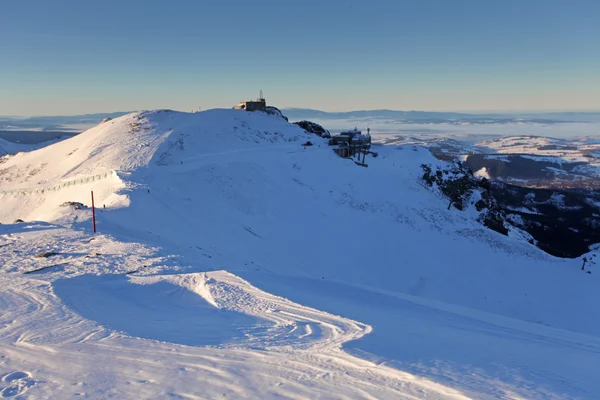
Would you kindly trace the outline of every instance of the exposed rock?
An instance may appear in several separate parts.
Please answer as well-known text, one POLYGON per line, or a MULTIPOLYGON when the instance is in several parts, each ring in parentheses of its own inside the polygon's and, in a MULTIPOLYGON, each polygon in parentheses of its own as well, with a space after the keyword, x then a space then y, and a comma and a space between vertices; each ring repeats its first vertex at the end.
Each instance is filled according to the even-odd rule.
POLYGON ((325 138, 331 137, 330 132, 322 127, 322 126, 313 122, 304 120, 302 121, 295 122, 293 123, 299 126, 306 131, 310 133, 315 134, 322 137, 327 137, 325 138))
POLYGON ((14 221, 15 224, 19 223, 23 223, 25 222, 21 219, 18 219, 14 221))
POLYGON ((86 207, 85 205, 79 202, 78 202, 69 201, 62 204, 61 203, 61 207, 66 207, 70 206, 77 210, 81 209, 85 209, 86 207))
POLYGON ((422 165, 424 172, 422 179, 428 186, 436 188, 450 201, 448 208, 453 206, 457 209, 462 210, 471 205, 479 212, 478 221, 490 229, 505 235, 513 228, 532 236, 528 241, 548 253, 558 257, 578 257, 588 252, 591 244, 600 242, 600 215, 595 214, 596 206, 590 202, 586 195, 573 191, 563 191, 522 187, 476 177, 466 165, 458 163, 449 168, 432 170, 430 165, 422 165))
MULTIPOLYGON (((449 209, 452 205, 459 210, 464 210, 466 201, 470 198, 473 191, 478 185, 472 174, 464 170, 460 164, 453 165, 452 168, 444 170, 438 169, 433 173, 431 166, 423 164, 422 167, 424 171, 423 180, 430 186, 436 185, 439 189, 450 201, 449 209)), ((484 205, 480 204, 482 210, 484 205)))
POLYGON ((108 117, 104 118, 101 122, 101 124, 108 122, 112 120, 112 118, 108 117))
POLYGON ((46 258, 54 256, 60 254, 56 252, 44 252, 37 255, 35 256, 38 258, 46 258))
POLYGON ((265 111, 269 114, 278 116, 288 121, 288 118, 285 116, 283 114, 279 109, 273 106, 266 106, 266 107, 265 111))
POLYGON ((503 182, 493 181, 491 185, 491 193, 501 208, 519 218, 513 224, 532 235, 541 249, 553 255, 560 257, 577 257, 587 253, 593 243, 600 243, 600 217, 597 213, 597 206, 589 200, 594 193, 583 193, 576 190, 564 190, 531 188, 512 185, 503 182))
POLYGON ((431 187, 436 186, 450 201, 448 209, 453 206, 459 210, 464 210, 468 205, 469 199, 470 201, 475 194, 480 198, 474 202, 474 206, 479 213, 478 221, 490 229, 507 236, 509 231, 506 225, 511 226, 511 222, 507 219, 505 211, 498 204, 490 190, 490 181, 484 178, 480 180, 474 176, 473 171, 465 168, 460 162, 447 169, 438 169, 433 173, 431 166, 424 164, 422 166, 424 173, 422 179, 431 187))

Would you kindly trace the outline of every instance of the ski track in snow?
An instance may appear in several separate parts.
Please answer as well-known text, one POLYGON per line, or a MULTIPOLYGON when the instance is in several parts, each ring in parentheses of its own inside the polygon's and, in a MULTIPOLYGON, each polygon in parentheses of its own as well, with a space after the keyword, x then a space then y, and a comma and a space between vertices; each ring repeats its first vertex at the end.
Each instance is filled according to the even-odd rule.
POLYGON ((280 120, 258 114, 218 110, 190 115, 166 112, 141 112, 110 121, 72 139, 38 151, 11 157, 0 169, 2 189, 34 189, 111 170, 117 177, 37 196, 0 194, 0 216, 3 222, 17 219, 54 221, 0 225, 0 396, 36 398, 267 398, 430 399, 493 398, 586 399, 600 393, 593 380, 600 347, 596 324, 569 312, 576 303, 583 314, 594 308, 581 300, 596 287, 589 279, 582 284, 566 265, 517 240, 500 238, 446 208, 446 202, 417 183, 422 155, 415 146, 382 154, 372 168, 361 169, 332 155, 327 146, 298 150, 299 142, 315 138, 280 120), (99 235, 89 233, 89 210, 60 207, 65 200, 87 203, 90 189, 108 210, 98 209, 99 235), (401 189, 383 193, 367 172, 378 169, 401 189), (349 239, 353 229, 376 226, 377 241, 349 239), (355 240, 356 255, 339 251, 327 242, 341 240, 355 240), (526 346, 537 349, 540 363, 512 353, 526 346), (554 295, 562 287, 551 274, 583 289, 554 295), (476 259, 493 255, 493 269, 476 259), (473 283, 460 278, 461 270, 473 275, 473 283), (570 332, 543 326, 545 319, 570 332), (550 312, 535 302, 552 302, 550 312), (57 252, 53 257, 35 257, 44 252, 57 252), (540 271, 552 277, 537 282, 540 271), (488 285, 500 277, 506 285, 488 285), (264 130, 250 129, 251 124, 265 126, 264 130), (485 357, 486 347, 496 356, 485 357), (306 223, 307 229, 290 229, 306 223), (498 353, 506 346, 508 357, 498 353), (292 205, 300 218, 289 212, 292 205))
MULTIPOLYGON (((31 398, 63 398, 77 394, 93 398, 124 397, 154 398, 170 397, 207 398, 306 398, 447 399, 468 397, 452 389, 391 367, 359 351, 344 352, 342 346, 371 332, 369 325, 302 305, 259 289, 228 271, 173 273, 169 258, 156 256, 155 249, 136 243, 124 244, 104 235, 95 236, 47 224, 31 224, 21 233, 0 235, 0 243, 8 244, 0 254, 3 259, 11 252, 18 254, 18 259, 11 257, 2 267, 0 307, 4 312, 0 320, 0 376, 9 376, 0 386, 4 396, 26 395, 31 398), (238 325, 240 336, 227 341, 223 331, 215 336, 224 341, 204 346, 174 344, 190 339, 185 333, 182 341, 169 330, 166 338, 131 335, 122 319, 139 317, 133 324, 143 324, 142 329, 155 329, 160 321, 169 321, 170 313, 190 317, 189 309, 201 319, 198 327, 188 320, 178 321, 177 329, 200 335, 210 326, 226 328, 209 314, 233 313, 257 317, 257 323, 238 325), (57 257, 70 257, 70 263, 60 270, 48 269, 35 274, 22 275, 33 267, 54 261, 37 259, 35 255, 46 248, 49 238, 54 238, 57 257), (206 313, 180 295, 183 291, 204 301, 210 310, 206 313), (150 265, 137 273, 124 275, 142 262, 150 265), (149 288, 151 297, 140 297, 137 288, 149 288), (138 302, 140 306, 129 311, 118 307, 138 302), (121 298, 124 302, 110 305, 121 298)), ((458 322, 445 318, 439 319, 443 326, 491 337, 516 337, 518 341, 539 343, 578 352, 599 353, 600 343, 559 332, 528 333, 529 324, 476 313, 448 305, 440 309, 455 315, 476 318, 458 322)), ((437 370, 454 381, 469 385, 478 393, 490 392, 480 385, 497 386, 497 390, 474 398, 520 398, 511 388, 476 370, 464 370, 469 380, 441 363, 437 370)), ((564 397, 539 389, 535 398, 559 399, 564 397)), ((423 300, 414 304, 428 307, 441 307, 423 300)), ((548 376, 544 379, 561 380, 560 376, 548 376)), ((358 292, 354 298, 369 298, 358 292)), ((376 288, 365 288, 374 294, 376 288)), ((386 296, 399 296, 391 292, 386 296)))
POLYGON ((218 271, 205 274, 209 277, 205 283, 212 298, 218 308, 235 311, 269 320, 274 324, 274 328, 268 331, 265 338, 250 338, 251 345, 255 346, 253 342, 258 341, 261 347, 267 348, 284 346, 289 347, 289 351, 295 351, 299 349, 316 350, 340 350, 343 343, 360 338, 371 331, 371 327, 360 323, 295 304, 287 300, 256 289, 247 282, 232 274, 224 271, 218 271))
MULTIPOLYGON (((4 311, 0 328, 0 357, 1 395, 5 397, 22 395, 35 386, 27 395, 32 398, 62 398, 77 394, 94 398, 112 397, 117 393, 122 397, 245 398, 387 398, 391 399, 442 398, 465 398, 456 391, 400 371, 357 358, 342 351, 341 344, 360 338, 372 330, 367 325, 300 305, 257 289, 243 279, 224 271, 184 274, 127 275, 131 286, 152 287, 164 281, 195 294, 216 310, 241 313, 259 318, 266 322, 247 330, 243 341, 207 347, 182 346, 154 340, 142 340, 102 326, 73 312, 99 301, 94 307, 105 308, 111 296, 94 298, 88 286, 79 291, 77 277, 89 277, 104 285, 122 275, 102 275, 116 272, 109 263, 89 270, 101 275, 79 275, 87 271, 69 267, 65 271, 40 273, 37 278, 21 274, 22 269, 4 274, 0 279, 0 287, 5 288, 0 299, 0 306, 4 311), (59 297, 53 287, 57 281, 65 285, 59 297), (28 373, 16 367, 28 366, 28 373), (66 272, 71 278, 62 278, 66 272)), ((118 245, 103 237, 87 243, 85 238, 65 230, 62 234, 87 249, 105 250, 118 245)), ((31 242, 20 254, 29 258, 39 244, 40 236, 32 232, 20 237, 20 244, 31 242)), ((125 256, 125 263, 135 262, 135 256, 114 253, 114 262, 125 256)), ((153 304, 148 304, 150 311, 154 314, 153 304)))

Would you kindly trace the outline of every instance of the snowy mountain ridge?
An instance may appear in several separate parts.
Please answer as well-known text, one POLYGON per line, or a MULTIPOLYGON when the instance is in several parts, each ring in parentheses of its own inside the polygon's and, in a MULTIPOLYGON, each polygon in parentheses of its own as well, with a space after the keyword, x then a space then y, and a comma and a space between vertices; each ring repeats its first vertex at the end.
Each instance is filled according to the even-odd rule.
POLYGON ((0 319, 0 350, 9 356, 0 363, 1 372, 14 373, 1 389, 40 397, 73 395, 82 381, 91 397, 127 396, 160 397, 177 394, 201 397, 284 397, 469 398, 591 398, 600 392, 593 378, 598 368, 589 368, 600 353, 600 318, 594 310, 600 298, 595 274, 580 273, 581 259, 556 259, 516 237, 505 237, 478 224, 475 209, 449 210, 447 200, 423 185, 421 164, 446 166, 427 150, 413 145, 377 147, 378 157, 367 157, 368 169, 336 156, 323 140, 276 115, 235 110, 211 110, 192 114, 163 110, 129 114, 104 123, 77 136, 35 151, 10 156, 0 166, 0 276, 6 313, 0 319), (67 367, 57 367, 50 354, 58 354, 86 373, 72 378, 67 367), (90 191, 94 191, 98 234, 91 233, 90 191), (89 362, 100 347, 104 364, 100 369, 89 362), (132 359, 149 364, 148 372, 141 372, 132 359), (20 307, 32 307, 31 315, 20 315, 20 307), (110 174, 104 180, 85 180, 99 174, 110 174), (110 356, 127 352, 128 361, 110 356), (79 178, 79 183, 48 190, 79 178), (149 360, 159 358, 160 372, 149 360), (302 147, 308 139, 316 145, 302 147))

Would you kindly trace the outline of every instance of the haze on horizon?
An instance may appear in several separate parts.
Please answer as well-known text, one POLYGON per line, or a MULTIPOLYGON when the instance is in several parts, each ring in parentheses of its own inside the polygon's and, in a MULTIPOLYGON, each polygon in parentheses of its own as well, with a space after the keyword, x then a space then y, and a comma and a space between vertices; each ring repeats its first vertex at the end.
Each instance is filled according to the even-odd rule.
POLYGON ((600 35, 600 3, 593 1, 532 0, 525 2, 510 0, 492 4, 475 0, 447 1, 308 1, 291 3, 268 0, 256 4, 200 1, 181 1, 171 5, 157 0, 88 2, 66 0, 54 2, 34 0, 2 4, 3 23, 0 27, 0 115, 71 115, 107 111, 166 108, 188 111, 199 108, 232 107, 237 101, 255 97, 262 88, 268 101, 281 108, 296 107, 335 111, 363 109, 391 109, 441 111, 598 110, 600 103, 600 56, 596 42, 600 35))

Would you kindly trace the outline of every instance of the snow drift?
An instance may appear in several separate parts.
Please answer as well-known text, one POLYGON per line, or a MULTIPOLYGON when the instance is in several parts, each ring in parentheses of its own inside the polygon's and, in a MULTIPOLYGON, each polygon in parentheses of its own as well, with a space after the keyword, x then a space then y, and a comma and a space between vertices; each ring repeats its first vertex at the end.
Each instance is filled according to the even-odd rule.
MULTIPOLYGON (((32 222, 1 229, 8 246, 17 246, 16 235, 23 238, 22 254, 31 254, 42 246, 51 247, 52 234, 68 227, 67 239, 89 234, 90 210, 59 207, 68 200, 90 205, 90 190, 95 194, 99 234, 89 246, 99 246, 92 261, 69 247, 69 239, 55 241, 70 265, 36 275, 51 284, 58 303, 97 325, 89 341, 107 334, 98 326, 130 336, 192 346, 247 346, 239 359, 254 360, 254 348, 306 354, 316 364, 301 364, 306 371, 329 356, 354 368, 361 362, 340 351, 342 347, 376 364, 385 361, 480 398, 525 396, 562 397, 574 385, 582 386, 582 397, 600 391, 587 381, 589 361, 599 354, 600 318, 595 309, 600 298, 595 275, 580 273, 580 260, 562 260, 549 256, 518 237, 507 237, 488 230, 475 221, 475 213, 448 210, 447 201, 421 184, 421 164, 440 164, 426 149, 413 146, 380 146, 378 158, 367 158, 368 169, 336 156, 324 142, 278 116, 237 110, 213 110, 190 114, 163 110, 130 114, 102 124, 71 139, 28 153, 21 153, 0 164, 0 222, 9 223, 16 219, 50 221, 51 227, 32 222), (423 334, 431 340, 457 340, 468 355, 482 352, 481 343, 493 343, 510 348, 542 345, 552 362, 538 363, 511 353, 494 355, 494 361, 514 372, 500 374, 485 357, 463 357, 441 345, 442 361, 429 352, 413 357, 407 346, 423 334), (127 253, 143 244, 153 256, 127 257, 127 253), (481 373, 470 382, 456 376, 473 370, 481 373), (446 338, 426 336, 424 332, 447 331, 446 338), (577 348, 572 358, 560 358, 569 346, 577 348), (459 333, 465 331, 477 340, 470 344, 459 333), (585 343, 592 352, 587 354, 573 343, 585 343), (135 271, 134 277, 105 277, 135 271), (206 271, 214 282, 193 274, 206 271), (318 141, 311 148, 300 145, 307 140, 318 141), (567 384, 550 377, 564 374, 567 384), (156 315, 169 316, 161 326, 156 315), (546 346, 560 342, 556 351, 546 346), (89 180, 104 173, 105 179, 89 180)), ((412 378, 376 368, 378 378, 390 373, 395 378, 377 389, 365 384, 363 396, 395 398, 409 392, 420 398, 419 391, 397 389, 412 378)), ((6 275, 27 272, 12 256, 4 255, 6 275)), ((427 385, 433 398, 461 397, 452 390, 427 385)), ((310 385, 306 398, 327 386, 310 385)), ((264 373, 277 375, 281 362, 264 373)), ((258 382, 252 373, 245 390, 258 382)))

